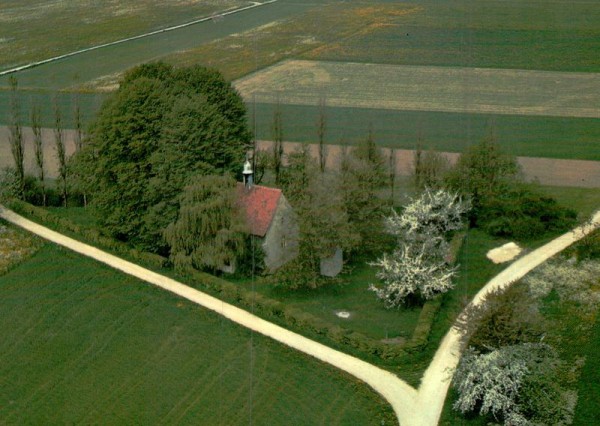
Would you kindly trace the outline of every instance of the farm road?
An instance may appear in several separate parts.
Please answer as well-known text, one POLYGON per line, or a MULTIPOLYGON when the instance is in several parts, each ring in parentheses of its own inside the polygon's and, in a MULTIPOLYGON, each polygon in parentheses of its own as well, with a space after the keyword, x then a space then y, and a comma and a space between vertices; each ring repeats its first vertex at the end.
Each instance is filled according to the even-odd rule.
MULTIPOLYGON (((439 420, 450 383, 451 373, 456 367, 460 358, 460 335, 453 327, 444 338, 423 378, 421 385, 418 391, 391 373, 348 355, 306 338, 262 319, 242 310, 166 277, 50 230, 26 219, 0 205, 0 216, 10 222, 44 238, 178 295, 222 315, 232 321, 343 370, 353 375, 366 383, 379 393, 390 403, 403 426, 436 426, 439 420)), ((584 236, 600 225, 600 211, 594 217, 591 225, 577 228, 519 259, 490 281, 475 297, 471 303, 475 305, 480 304, 487 293, 499 288, 505 288, 545 261, 584 236)))
POLYGON ((427 66, 417 66, 294 60, 287 60, 238 80, 233 83, 245 99, 260 102, 272 103, 278 100, 283 104, 302 105, 317 105, 321 97, 325 95, 328 106, 370 108, 400 110, 520 115, 600 118, 600 73, 554 72, 544 71, 427 66))

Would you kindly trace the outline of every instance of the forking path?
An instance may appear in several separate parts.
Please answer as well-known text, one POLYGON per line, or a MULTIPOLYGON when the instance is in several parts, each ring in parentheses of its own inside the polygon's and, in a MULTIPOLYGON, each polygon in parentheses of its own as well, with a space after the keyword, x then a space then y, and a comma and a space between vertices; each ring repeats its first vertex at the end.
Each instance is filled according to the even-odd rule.
MULTIPOLYGON (((169 278, 141 267, 93 247, 65 236, 33 222, 0 205, 0 217, 41 237, 135 277, 169 291, 215 312, 238 324, 269 337, 288 346, 341 369, 365 382, 386 399, 395 411, 401 426, 432 426, 437 425, 443 408, 452 372, 456 367, 460 358, 460 335, 456 328, 451 328, 444 338, 424 376, 418 391, 393 374, 366 362, 328 347, 262 319, 250 313, 169 278)), ((508 286, 542 263, 600 226, 600 211, 598 211, 589 224, 576 228, 517 260, 486 284, 470 303, 477 306, 490 291, 508 286)))

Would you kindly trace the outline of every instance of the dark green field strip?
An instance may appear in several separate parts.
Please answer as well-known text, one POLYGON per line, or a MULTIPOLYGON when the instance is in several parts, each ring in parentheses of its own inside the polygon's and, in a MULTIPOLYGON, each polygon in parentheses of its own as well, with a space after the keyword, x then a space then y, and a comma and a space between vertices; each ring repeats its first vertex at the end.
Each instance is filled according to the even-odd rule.
POLYGON ((248 424, 380 424, 383 418, 387 424, 393 415, 379 397, 367 388, 331 368, 230 323, 216 315, 104 266, 48 244, 31 259, 0 278, 0 423, 42 424, 75 423, 131 424, 148 423, 227 425, 248 424))
MULTIPOLYGON (((492 127, 500 145, 512 155, 523 156, 590 160, 600 160, 600 123, 599 119, 476 114, 354 108, 326 107, 327 128, 326 141, 335 144, 343 143, 352 144, 367 136, 369 127, 372 126, 376 142, 380 145, 402 149, 414 149, 419 135, 423 136, 423 147, 442 151, 459 152, 488 136, 492 127)), ((284 140, 315 143, 317 139, 316 126, 319 109, 315 106, 281 105, 284 140)), ((270 104, 248 104, 250 118, 256 112, 257 139, 272 139, 271 129, 275 106, 270 104)))
MULTIPOLYGON (((58 105, 62 115, 62 120, 64 128, 74 128, 75 124, 74 119, 74 114, 77 103, 79 104, 82 122, 86 124, 92 120, 102 104, 107 95, 102 93, 75 93, 48 91, 29 90, 20 90, 18 93, 18 100, 21 122, 23 126, 31 126, 31 113, 33 105, 40 108, 40 115, 43 127, 54 128, 55 116, 55 105, 58 105)), ((10 121, 11 108, 10 105, 12 94, 6 90, 0 90, 0 125, 7 125, 10 121)))

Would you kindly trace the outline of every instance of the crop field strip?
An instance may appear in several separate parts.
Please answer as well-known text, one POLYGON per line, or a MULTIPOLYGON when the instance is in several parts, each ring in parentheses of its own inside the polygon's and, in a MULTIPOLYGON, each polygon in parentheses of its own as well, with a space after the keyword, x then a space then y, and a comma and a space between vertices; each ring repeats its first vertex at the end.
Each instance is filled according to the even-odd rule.
MULTIPOLYGON (((239 32, 243 32, 278 20, 285 19, 311 7, 313 5, 289 0, 279 0, 275 3, 252 9, 211 22, 205 22, 166 33, 161 33, 124 43, 109 46, 15 73, 21 87, 32 89, 48 89, 55 90, 79 87, 83 84, 96 79, 106 80, 135 65, 161 58, 178 51, 187 49, 239 32)), ((8 76, 0 77, 0 87, 8 88, 8 76)), ((189 15, 183 22, 190 21, 189 15)), ((87 47, 94 43, 87 43, 87 47)))
POLYGON ((284 104, 301 105, 317 105, 323 96, 329 106, 421 111, 549 116, 589 118, 600 118, 600 74, 491 69, 412 66, 355 63, 321 62, 297 60, 288 60, 234 82, 235 86, 247 102, 274 103, 278 101, 284 104))
POLYGON ((186 22, 216 13, 251 4, 245 0, 205 0, 198 2, 183 1, 179 0, 166 2, 157 0, 134 0, 126 2, 111 2, 103 1, 93 2, 78 0, 51 2, 36 0, 4 0, 0 5, 0 70, 45 59, 49 56, 57 56, 94 45, 101 44, 186 22))
MULTIPOLYGON (((505 151, 518 156, 558 158, 600 161, 598 146, 600 139, 600 123, 598 119, 536 116, 529 116, 390 110, 326 106, 325 111, 327 122, 326 143, 353 145, 368 135, 369 127, 373 129, 374 139, 381 146, 403 149, 415 149, 420 137, 424 149, 435 149, 439 151, 459 152, 488 136, 492 130, 505 151)), ((289 141, 316 143, 317 139, 316 127, 319 111, 318 105, 289 105, 281 104, 280 108, 282 115, 284 138, 289 141)), ((251 125, 256 122, 257 139, 272 140, 272 122, 276 104, 249 103, 248 107, 251 125)))
POLYGON ((3 379, 0 394, 0 423, 87 423, 99 420, 109 423, 149 422, 219 424, 247 424, 250 418, 254 424, 380 424, 394 418, 393 413, 368 387, 348 378, 329 367, 291 351, 263 337, 254 335, 205 310, 99 264, 47 243, 35 256, 0 278, 0 327, 3 331, 0 343, 0 375, 3 379))
POLYGON ((514 1, 494 0, 458 0, 450 2, 431 0, 410 0, 397 4, 397 7, 417 7, 416 13, 394 14, 388 2, 372 2, 371 11, 363 8, 362 15, 379 15, 379 21, 368 24, 351 36, 304 53, 303 58, 310 59, 416 65, 426 65, 592 72, 600 72, 600 63, 597 59, 600 36, 600 12, 595 1, 545 0, 514 1))

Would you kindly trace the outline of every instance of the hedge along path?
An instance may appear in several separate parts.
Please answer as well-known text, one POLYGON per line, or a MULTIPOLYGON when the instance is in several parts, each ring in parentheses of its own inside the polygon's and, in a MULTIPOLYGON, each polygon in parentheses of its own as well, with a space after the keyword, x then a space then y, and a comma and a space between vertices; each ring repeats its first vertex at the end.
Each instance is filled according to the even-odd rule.
POLYGON ((412 415, 417 393, 414 389, 393 374, 354 357, 328 347, 262 319, 252 314, 169 278, 117 257, 91 246, 72 239, 33 222, 0 205, 0 217, 45 239, 103 263, 125 273, 150 283, 213 311, 238 324, 269 337, 286 345, 345 371, 366 383, 383 396, 392 406, 399 419, 405 419, 412 415))
MULTIPOLYGON (((58 233, 31 221, 0 205, 0 217, 41 237, 164 289, 213 311, 236 323, 345 371, 366 383, 386 399, 392 407, 402 426, 433 426, 438 424, 452 375, 461 357, 460 334, 454 326, 444 338, 424 376, 418 391, 413 388, 393 374, 354 357, 333 349, 264 320, 250 313, 176 281, 58 233)), ((548 259, 591 232, 600 225, 600 211, 598 211, 589 223, 559 237, 516 261, 486 284, 474 298, 471 305, 479 305, 487 294, 496 289, 505 288, 548 259)), ((464 310, 458 320, 464 316, 464 310)))

